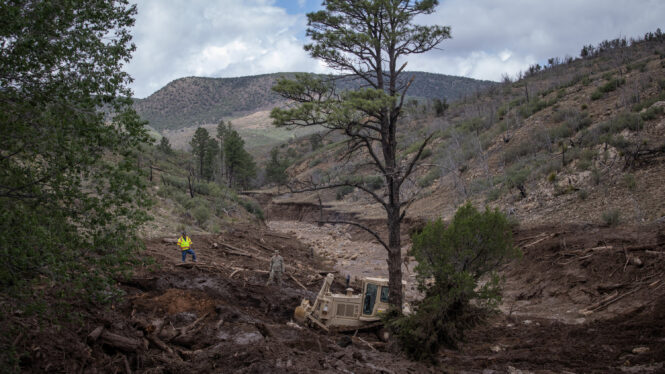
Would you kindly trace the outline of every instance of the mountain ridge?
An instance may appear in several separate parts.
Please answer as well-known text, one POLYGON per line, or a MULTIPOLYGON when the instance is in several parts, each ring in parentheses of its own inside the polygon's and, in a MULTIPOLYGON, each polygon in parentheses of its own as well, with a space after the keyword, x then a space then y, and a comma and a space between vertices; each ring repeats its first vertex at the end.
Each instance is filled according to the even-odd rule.
MULTIPOLYGON (((174 80, 144 99, 134 99, 134 107, 142 118, 148 121, 150 126, 159 131, 172 130, 207 124, 215 124, 222 120, 245 116, 260 110, 268 110, 284 102, 282 98, 272 92, 271 88, 278 78, 285 76, 294 76, 294 71, 228 78, 185 77, 174 80)), ((408 96, 421 99, 444 99, 451 101, 459 99, 471 93, 483 90, 496 84, 496 82, 425 72, 403 72, 406 77, 414 76, 414 81, 409 90, 408 96)), ((343 89, 360 87, 359 83, 344 78, 340 84, 343 89)))

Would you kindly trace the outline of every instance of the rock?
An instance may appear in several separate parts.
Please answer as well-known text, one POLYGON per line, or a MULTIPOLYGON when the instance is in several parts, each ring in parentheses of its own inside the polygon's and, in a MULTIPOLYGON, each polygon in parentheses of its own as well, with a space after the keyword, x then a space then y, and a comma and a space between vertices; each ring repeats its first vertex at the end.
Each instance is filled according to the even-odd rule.
POLYGON ((343 348, 344 348, 352 344, 352 340, 350 336, 344 335, 337 341, 337 345, 343 348))
POLYGON ((355 254, 351 256, 350 259, 351 260, 356 260, 358 258, 358 254, 355 254))
POLYGON ((648 352, 650 349, 647 347, 637 347, 632 350, 632 353, 637 354, 642 354, 648 352))
POLYGON ((363 362, 365 359, 362 353, 358 351, 354 351, 352 355, 353 358, 361 362, 363 362))
POLYGON ((639 257, 635 256, 634 256, 630 258, 630 260, 631 264, 637 266, 637 267, 641 267, 643 266, 643 262, 642 261, 639 257))
POLYGON ((212 248, 216 248, 214 249, 218 248, 218 244, 215 242, 212 243, 212 248))
POLYGON ((502 347, 498 345, 493 345, 495 346, 490 347, 490 350, 493 352, 497 353, 502 351, 503 349, 502 347))
POLYGON ((264 338, 260 331, 252 325, 247 324, 239 325, 238 331, 233 335, 232 339, 235 344, 242 345, 247 345, 251 344, 256 343, 263 340, 264 338))

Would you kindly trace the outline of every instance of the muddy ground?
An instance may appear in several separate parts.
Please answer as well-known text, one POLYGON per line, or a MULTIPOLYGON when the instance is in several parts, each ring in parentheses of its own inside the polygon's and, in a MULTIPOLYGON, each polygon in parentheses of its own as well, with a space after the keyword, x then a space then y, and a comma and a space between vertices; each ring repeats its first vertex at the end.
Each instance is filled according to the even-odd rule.
MULTIPOLYGON (((614 372, 665 373, 665 225, 611 228, 590 226, 537 227, 519 230, 514 240, 524 251, 525 256, 502 269, 506 279, 505 298, 500 311, 484 324, 470 331, 457 349, 442 349, 437 367, 409 361, 392 346, 382 343, 370 332, 345 335, 309 330, 290 323, 292 312, 302 298, 314 298, 325 272, 332 270, 330 258, 326 258, 292 234, 274 232, 264 226, 236 226, 224 234, 193 237, 198 263, 178 267, 180 254, 170 237, 147 241, 147 252, 157 263, 120 282, 127 295, 122 303, 105 310, 83 303, 78 306, 86 317, 70 326, 46 326, 36 330, 29 320, 15 319, 26 327, 26 334, 14 344, 30 353, 20 361, 24 372, 116 373, 129 372, 152 373, 216 372, 223 373, 434 373, 610 373, 614 372), (288 266, 283 286, 266 286, 268 258, 279 248, 288 266)), ((343 287, 340 282, 334 286, 339 292, 343 287)))

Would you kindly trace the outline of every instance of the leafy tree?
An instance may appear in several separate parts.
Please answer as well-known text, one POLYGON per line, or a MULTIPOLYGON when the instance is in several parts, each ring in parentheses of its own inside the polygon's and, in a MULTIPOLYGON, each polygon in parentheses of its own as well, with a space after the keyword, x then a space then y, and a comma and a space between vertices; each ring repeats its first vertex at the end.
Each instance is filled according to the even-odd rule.
POLYGON ((37 291, 29 282, 35 280, 54 285, 54 291, 67 295, 85 289, 85 295, 97 302, 108 302, 117 292, 111 275, 121 270, 133 251, 141 247, 134 230, 148 218, 141 208, 149 204, 144 187, 144 178, 137 169, 136 150, 138 145, 149 143, 149 138, 142 122, 131 107, 131 91, 127 86, 131 79, 122 69, 134 50, 130 33, 137 8, 126 0, 108 1, 4 1, 0 3, 0 138, 0 240, 9 245, 3 245, 3 261, 0 267, 0 287, 38 302, 40 298, 30 296, 37 291))
POLYGON ((442 99, 435 98, 434 101, 434 105, 435 113, 437 117, 442 117, 445 113, 449 106, 446 99, 440 100, 442 99))
POLYGON ((213 138, 209 138, 205 150, 204 157, 204 161, 203 176, 206 180, 211 181, 214 179, 216 166, 217 166, 217 161, 220 154, 220 147, 218 142, 213 138))
POLYGON ((206 152, 210 137, 208 132, 205 128, 199 127, 196 131, 190 143, 192 147, 192 152, 198 160, 199 168, 199 176, 202 177, 204 176, 204 167, 206 152))
POLYGON ((224 141, 226 136, 232 128, 230 120, 227 125, 222 119, 217 127, 217 139, 219 142, 220 148, 219 146, 220 154, 220 175, 224 175, 225 158, 224 155, 224 141))
POLYGON ((256 165, 252 157, 244 148, 244 141, 236 131, 230 128, 224 140, 224 145, 225 161, 229 186, 236 186, 247 187, 256 174, 256 165))
POLYGON ((274 87, 275 92, 297 104, 291 107, 273 109, 271 116, 276 126, 321 126, 348 136, 348 149, 344 157, 364 154, 370 157, 372 164, 385 179, 385 194, 376 193, 359 183, 342 182, 301 188, 302 191, 351 185, 365 191, 384 207, 387 217, 388 241, 369 228, 356 222, 351 223, 370 232, 387 250, 389 269, 389 299, 392 306, 402 307, 402 289, 400 224, 412 199, 403 200, 400 192, 402 186, 414 169, 422 151, 428 144, 431 136, 427 138, 417 152, 403 166, 397 162, 397 128, 404 100, 411 81, 402 76, 406 63, 402 63, 405 56, 428 52, 450 36, 450 27, 412 25, 414 18, 420 15, 433 13, 438 1, 434 0, 413 1, 405 0, 368 0, 364 1, 330 0, 325 2, 325 10, 309 13, 307 34, 314 43, 304 46, 312 57, 320 59, 333 69, 350 74, 365 84, 367 88, 337 93, 332 81, 305 74, 297 74, 294 80, 280 79, 274 87))
POLYGON ((496 271, 499 266, 507 260, 521 255, 519 249, 513 246, 510 224, 502 213, 487 209, 483 212, 478 212, 469 202, 459 208, 449 226, 445 227, 441 219, 427 224, 420 233, 414 234, 411 253, 419 264, 415 268, 419 290, 425 294, 424 299, 418 303, 416 312, 410 316, 398 317, 389 323, 408 354, 414 359, 433 359, 442 343, 453 348, 462 336, 465 329, 477 322, 483 311, 490 311, 496 307, 501 298, 499 277, 496 271))
POLYGON ((288 175, 286 171, 289 166, 289 160, 286 158, 280 158, 277 146, 271 150, 270 159, 265 168, 266 174, 266 178, 269 183, 275 183, 278 185, 285 185, 288 179, 288 175))
POLYGON ((157 147, 160 151, 166 154, 172 154, 174 153, 172 147, 168 138, 164 136, 163 136, 160 141, 159 145, 157 147))

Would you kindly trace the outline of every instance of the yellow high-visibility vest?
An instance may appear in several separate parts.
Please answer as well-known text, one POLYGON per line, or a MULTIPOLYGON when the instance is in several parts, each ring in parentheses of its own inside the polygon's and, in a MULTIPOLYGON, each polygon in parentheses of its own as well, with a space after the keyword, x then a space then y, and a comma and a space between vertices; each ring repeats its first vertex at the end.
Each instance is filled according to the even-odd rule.
POLYGON ((184 240, 182 236, 178 239, 178 240, 177 244, 180 246, 182 251, 188 250, 192 243, 192 242, 189 236, 187 236, 184 240))

